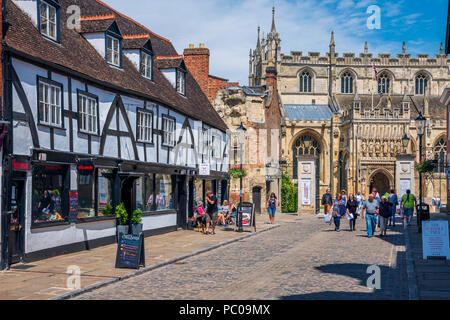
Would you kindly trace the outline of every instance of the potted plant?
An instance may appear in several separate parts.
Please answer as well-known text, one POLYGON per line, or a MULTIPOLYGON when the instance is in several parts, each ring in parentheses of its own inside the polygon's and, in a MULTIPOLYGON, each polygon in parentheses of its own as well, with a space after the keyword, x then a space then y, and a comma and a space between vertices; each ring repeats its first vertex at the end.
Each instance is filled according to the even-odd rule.
POLYGON ((132 225, 132 234, 134 235, 138 235, 142 232, 143 228, 142 219, 142 210, 138 209, 133 211, 131 219, 132 225))
POLYGON ((107 205, 105 208, 101 209, 101 211, 103 215, 103 216, 107 216, 108 217, 113 215, 113 207, 111 205, 107 205))
POLYGON ((128 234, 129 232, 128 217, 128 213, 123 202, 120 205, 116 207, 116 217, 118 222, 117 229, 117 234, 119 240, 119 234, 128 234))

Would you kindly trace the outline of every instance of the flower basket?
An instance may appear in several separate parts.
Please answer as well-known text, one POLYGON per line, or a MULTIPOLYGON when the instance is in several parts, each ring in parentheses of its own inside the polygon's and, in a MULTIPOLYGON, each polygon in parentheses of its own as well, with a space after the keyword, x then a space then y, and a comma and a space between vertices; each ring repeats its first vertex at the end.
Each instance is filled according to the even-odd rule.
POLYGON ((420 173, 426 174, 429 173, 433 173, 435 169, 434 164, 433 165, 432 161, 426 160, 428 161, 423 161, 417 165, 416 166, 416 170, 420 173))
POLYGON ((243 178, 247 175, 246 174, 244 170, 240 167, 234 167, 229 169, 229 173, 230 177, 235 178, 233 179, 243 178))

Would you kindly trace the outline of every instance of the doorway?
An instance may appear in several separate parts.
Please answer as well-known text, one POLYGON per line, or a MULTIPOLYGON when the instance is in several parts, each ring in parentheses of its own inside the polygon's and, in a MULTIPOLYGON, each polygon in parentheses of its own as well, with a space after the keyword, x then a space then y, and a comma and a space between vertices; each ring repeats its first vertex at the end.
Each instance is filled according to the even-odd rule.
POLYGON ((375 188, 381 197, 382 196, 390 191, 390 181, 388 177, 382 172, 378 172, 372 177, 370 187, 369 193, 375 188))
POLYGON ((25 187, 25 177, 20 179, 14 179, 11 185, 10 211, 8 213, 8 264, 14 264, 22 261, 24 253, 24 219, 25 187))
POLYGON ((187 228, 187 214, 188 216, 187 207, 188 203, 187 194, 187 176, 176 176, 176 204, 175 208, 177 209, 177 227, 185 229, 187 228))
POLYGON ((131 219, 132 214, 135 209, 136 211, 136 205, 135 184, 135 180, 139 178, 137 177, 132 176, 134 177, 126 176, 128 177, 121 177, 122 181, 121 182, 121 189, 120 198, 122 203, 124 203, 125 208, 128 213, 129 219, 131 219))
POLYGON ((261 192, 262 188, 260 187, 254 187, 252 191, 252 197, 255 210, 255 214, 261 214, 261 192))

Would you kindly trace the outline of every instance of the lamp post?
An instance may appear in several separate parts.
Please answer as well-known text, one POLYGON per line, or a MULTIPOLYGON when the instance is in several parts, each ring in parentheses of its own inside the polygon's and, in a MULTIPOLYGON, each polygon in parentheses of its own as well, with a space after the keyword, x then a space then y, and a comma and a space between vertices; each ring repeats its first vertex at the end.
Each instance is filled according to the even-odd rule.
MULTIPOLYGON (((237 213, 238 231, 238 232, 242 232, 243 231, 242 226, 242 214, 243 186, 242 175, 240 175, 240 200, 239 209, 237 213)), ((243 135, 247 130, 243 125, 242 121, 241 124, 236 130, 237 131, 239 135, 240 153, 240 162, 241 170, 243 170, 243 139, 244 139, 243 135)))
MULTIPOLYGON (((419 116, 416 120, 417 129, 417 133, 419 137, 419 153, 420 163, 422 163, 423 156, 422 155, 422 151, 423 137, 425 133, 426 119, 420 112, 419 116)), ((422 179, 422 174, 423 173, 419 172, 419 190, 420 196, 419 205, 421 209, 422 207, 423 200, 422 179)), ((418 230, 420 234, 422 230, 421 221, 421 210, 418 210, 417 215, 418 230)))
POLYGON ((402 139, 402 143, 404 150, 405 155, 407 153, 407 149, 409 145, 410 141, 410 139, 406 133, 406 131, 402 139))

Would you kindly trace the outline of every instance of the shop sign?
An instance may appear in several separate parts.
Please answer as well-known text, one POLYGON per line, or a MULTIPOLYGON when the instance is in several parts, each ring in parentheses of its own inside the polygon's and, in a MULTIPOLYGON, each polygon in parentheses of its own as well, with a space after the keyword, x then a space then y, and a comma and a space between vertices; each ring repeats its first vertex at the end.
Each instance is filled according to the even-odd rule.
POLYGON ((441 257, 450 260, 449 237, 449 232, 448 221, 423 221, 422 223, 423 259, 426 260, 430 257, 441 257))
POLYGON ((144 240, 142 232, 138 235, 124 234, 120 233, 118 247, 116 257, 116 261, 115 268, 125 268, 138 269, 141 265, 145 267, 145 259, 144 240))
POLYGON ((94 174, 95 167, 93 161, 89 159, 87 160, 86 160, 83 159, 78 161, 77 168, 79 175, 89 176, 94 174))
POLYGON ((202 176, 209 176, 210 174, 210 165, 208 164, 200 164, 199 167, 199 175, 202 176))
POLYGON ((12 165, 14 170, 22 170, 26 171, 30 169, 30 166, 29 161, 25 160, 19 160, 13 159, 13 163, 12 165))

